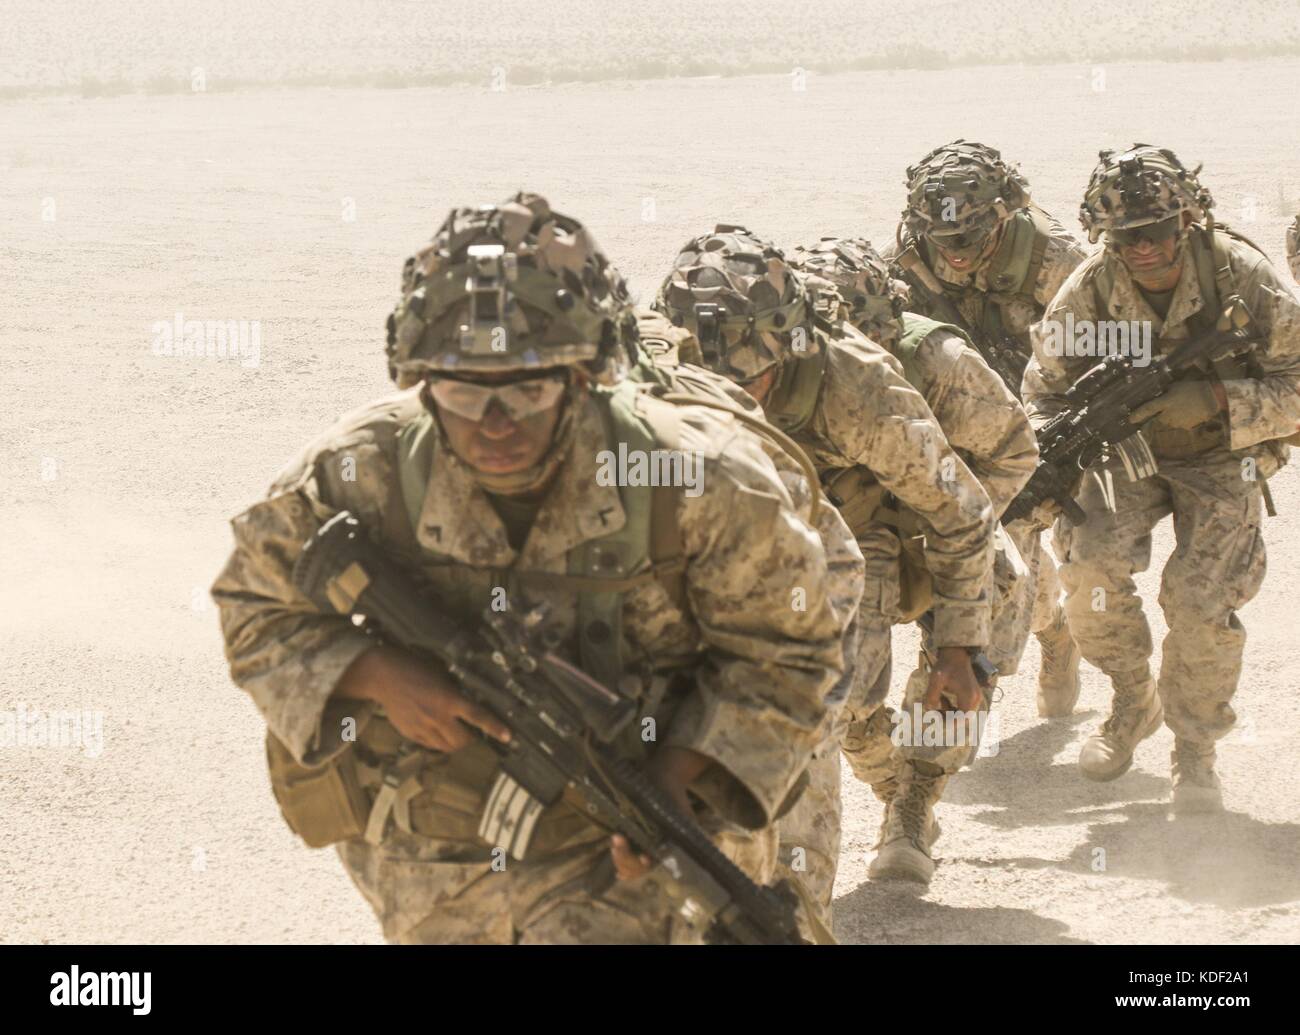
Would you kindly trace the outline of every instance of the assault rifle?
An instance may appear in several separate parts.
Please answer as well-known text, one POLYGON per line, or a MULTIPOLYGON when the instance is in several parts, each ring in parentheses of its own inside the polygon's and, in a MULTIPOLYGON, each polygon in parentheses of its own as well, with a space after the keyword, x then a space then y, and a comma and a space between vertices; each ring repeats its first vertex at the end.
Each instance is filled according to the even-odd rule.
POLYGON ((1260 341, 1247 334, 1252 322, 1250 312, 1241 298, 1232 298, 1212 331, 1186 342, 1144 368, 1136 366, 1132 356, 1111 355, 1087 371, 1065 393, 1065 407, 1038 430, 1039 460, 1033 476, 1000 517, 1003 524, 1028 516, 1041 504, 1049 500, 1057 502, 1071 524, 1083 524, 1087 516, 1073 498, 1085 470, 1110 448, 1119 455, 1131 480, 1138 480, 1156 472, 1156 460, 1131 417, 1135 409, 1165 394, 1184 373, 1252 350, 1260 341))
POLYGON ((1013 336, 1007 335, 997 338, 967 326, 965 330, 976 349, 992 370, 1000 376, 1008 388, 1018 400, 1021 396, 1021 383, 1030 358, 1023 345, 1013 336))
POLYGON ((381 636, 418 656, 444 664, 465 696, 489 711, 512 731, 510 744, 484 739, 502 760, 478 833, 489 844, 506 847, 512 857, 522 860, 534 827, 544 808, 564 798, 598 824, 623 836, 663 866, 663 884, 680 915, 714 944, 800 944, 795 918, 795 893, 787 886, 761 887, 735 866, 636 764, 616 754, 611 745, 635 718, 636 700, 612 691, 554 653, 557 637, 539 608, 521 619, 488 610, 479 624, 464 623, 435 606, 404 569, 370 541, 363 526, 346 510, 329 520, 303 548, 293 571, 294 584, 324 612, 361 618, 381 636))

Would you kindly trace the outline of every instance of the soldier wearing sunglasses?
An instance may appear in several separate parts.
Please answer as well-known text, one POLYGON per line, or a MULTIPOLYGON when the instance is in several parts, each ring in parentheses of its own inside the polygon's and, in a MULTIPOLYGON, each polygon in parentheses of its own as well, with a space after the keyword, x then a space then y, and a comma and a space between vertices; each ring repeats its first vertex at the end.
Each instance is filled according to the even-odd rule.
MULTIPOLYGON (((909 288, 910 311, 962 329, 986 361, 1019 399, 1023 372, 1031 352, 1030 331, 1069 273, 1083 260, 1084 251, 1060 223, 1031 200, 1026 179, 993 148, 960 139, 933 150, 907 171, 908 204, 903 212, 894 249, 885 253, 909 288)), ((1025 560, 1038 574, 1031 628, 1039 643, 1038 711, 1045 718, 1071 714, 1079 695, 1079 656, 1060 603, 1061 588, 1050 553, 1035 533, 1027 546, 1025 560)))
MULTIPOLYGON (((1188 340, 1213 331, 1223 312, 1245 304, 1255 349, 1183 375, 1164 395, 1132 413, 1156 461, 1157 473, 1132 481, 1118 459, 1102 460, 1085 479, 1077 501, 1089 517, 1079 526, 1058 519, 1055 530, 1070 626, 1085 659, 1109 676, 1113 690, 1110 715, 1079 752, 1082 775, 1098 781, 1115 780, 1129 769, 1138 743, 1167 724, 1174 733, 1172 805, 1176 814, 1222 810, 1215 744, 1236 722, 1231 702, 1240 676, 1246 632, 1236 612, 1257 594, 1266 568, 1260 516, 1266 480, 1287 458, 1283 440, 1300 428, 1300 306, 1264 255, 1250 241, 1214 223, 1211 193, 1171 150, 1136 143, 1124 151, 1103 151, 1086 190, 1079 217, 1091 240, 1105 243, 1070 275, 1044 316, 1043 329, 1051 322, 1147 321, 1157 334, 1153 352, 1160 356, 1188 340), (1150 674, 1151 634, 1132 576, 1150 565, 1153 527, 1172 515, 1176 546, 1163 571, 1159 599, 1168 626, 1158 678, 1150 674)), ((1024 381, 1024 399, 1032 422, 1038 427, 1063 408, 1065 390, 1097 360, 1047 347, 1050 336, 1039 329, 1024 381)))
POLYGON ((489 741, 508 742, 510 731, 462 695, 452 674, 369 636, 346 619, 320 613, 293 588, 292 566, 303 544, 336 512, 351 510, 385 551, 409 567, 443 608, 470 619, 492 609, 538 617, 553 650, 641 709, 616 744, 758 882, 770 879, 775 862, 774 819, 798 799, 810 756, 830 721, 826 700, 845 672, 845 640, 862 588, 862 556, 842 523, 808 524, 808 486, 769 456, 760 438, 728 413, 659 399, 625 374, 637 354, 637 325, 627 287, 584 227, 534 194, 522 194, 501 205, 454 209, 429 245, 407 264, 402 299, 389 322, 389 368, 410 387, 343 417, 278 478, 267 498, 233 520, 236 548, 214 587, 233 680, 253 697, 267 721, 273 788, 288 822, 310 845, 334 844, 345 868, 374 909, 388 941, 407 943, 658 943, 698 939, 637 847, 595 824, 566 797, 540 812, 522 859, 488 839, 499 766, 489 741), (601 480, 599 455, 621 447, 698 453, 704 467, 695 496, 675 485, 601 480))

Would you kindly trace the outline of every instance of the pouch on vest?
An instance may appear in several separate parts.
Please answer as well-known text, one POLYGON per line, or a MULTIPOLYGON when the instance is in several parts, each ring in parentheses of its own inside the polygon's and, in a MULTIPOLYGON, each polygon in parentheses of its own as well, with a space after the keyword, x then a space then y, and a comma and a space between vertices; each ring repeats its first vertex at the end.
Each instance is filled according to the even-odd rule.
POLYGON ((354 753, 350 745, 321 766, 307 767, 297 762, 287 747, 269 730, 266 739, 267 760, 272 789, 285 822, 309 847, 318 848, 362 836, 370 809, 367 797, 360 785, 355 767, 354 753))
POLYGON ((925 564, 923 536, 900 536, 901 549, 899 559, 899 607, 901 614, 900 623, 913 622, 933 607, 933 587, 932 576, 925 564))

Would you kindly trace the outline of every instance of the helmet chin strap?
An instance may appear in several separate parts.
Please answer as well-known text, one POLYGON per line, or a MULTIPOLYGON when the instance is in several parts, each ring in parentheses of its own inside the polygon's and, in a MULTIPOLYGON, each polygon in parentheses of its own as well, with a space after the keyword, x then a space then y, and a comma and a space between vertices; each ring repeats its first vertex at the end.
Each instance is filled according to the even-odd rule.
MULTIPOLYGON (((455 454, 475 482, 485 491, 492 494, 511 496, 526 495, 539 491, 547 485, 570 452, 576 435, 576 414, 585 386, 581 378, 576 378, 568 387, 562 402, 563 410, 547 451, 535 464, 518 472, 492 473, 480 470, 459 455, 455 454)), ((426 392, 422 392, 421 397, 426 407, 433 413, 440 437, 451 448, 450 441, 443 430, 436 406, 426 392)))

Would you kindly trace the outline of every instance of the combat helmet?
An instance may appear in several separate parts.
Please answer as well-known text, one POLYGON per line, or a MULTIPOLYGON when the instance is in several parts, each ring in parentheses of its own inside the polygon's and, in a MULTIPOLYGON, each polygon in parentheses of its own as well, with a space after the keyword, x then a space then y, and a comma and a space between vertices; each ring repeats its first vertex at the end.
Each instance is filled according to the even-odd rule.
POLYGON ((909 298, 906 284, 891 277, 888 265, 866 238, 823 237, 813 246, 796 248, 789 262, 798 272, 829 281, 843 301, 843 312, 838 314, 870 337, 883 344, 901 330, 900 320, 909 298))
POLYGON ((577 220, 553 211, 544 196, 522 192, 500 204, 452 209, 428 246, 407 260, 402 274, 402 298, 386 323, 390 375, 406 386, 427 373, 481 373, 580 365, 602 384, 619 380, 635 350, 636 324, 628 288, 587 229, 577 220))
POLYGON ((1194 221, 1203 222, 1210 218, 1213 202, 1211 194, 1198 180, 1201 165, 1189 171, 1171 150, 1137 142, 1124 151, 1102 150, 1086 190, 1080 209, 1080 222, 1094 244, 1102 232, 1150 225, 1189 211, 1194 221))
POLYGON ((789 357, 814 355, 819 347, 812 330, 813 308, 809 290, 776 247, 741 226, 718 224, 714 231, 685 243, 657 294, 655 307, 676 325, 690 330, 698 340, 706 366, 738 382, 750 381, 783 364, 789 357))
POLYGON ((908 203, 902 214, 902 226, 912 238, 926 238, 950 252, 977 254, 992 233, 1006 220, 1029 203, 1028 183, 1015 167, 1004 160, 999 151, 986 145, 960 139, 933 149, 906 172, 908 203))

